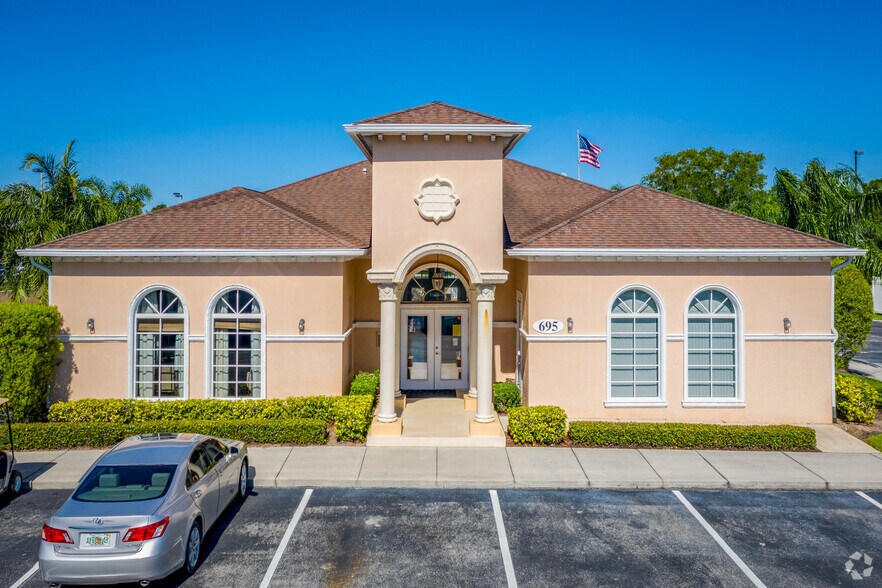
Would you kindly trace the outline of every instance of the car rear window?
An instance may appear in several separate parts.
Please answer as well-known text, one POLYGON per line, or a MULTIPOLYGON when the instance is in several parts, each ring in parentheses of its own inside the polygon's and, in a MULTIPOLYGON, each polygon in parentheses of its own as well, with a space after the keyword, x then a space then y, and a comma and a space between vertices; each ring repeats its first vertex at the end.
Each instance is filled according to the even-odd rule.
POLYGON ((163 497, 168 491, 177 466, 173 465, 128 465, 124 466, 97 466, 78 487, 74 493, 73 499, 84 502, 125 502, 151 500, 163 497))

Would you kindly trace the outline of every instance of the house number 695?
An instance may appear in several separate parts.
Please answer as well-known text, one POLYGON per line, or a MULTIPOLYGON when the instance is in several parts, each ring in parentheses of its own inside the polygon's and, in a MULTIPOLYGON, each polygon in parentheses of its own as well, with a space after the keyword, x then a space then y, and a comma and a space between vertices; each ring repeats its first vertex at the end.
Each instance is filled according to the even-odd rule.
POLYGON ((533 330, 540 333, 549 334, 557 333, 563 330, 563 324, 561 321, 554 319, 541 319, 533 323, 533 330))

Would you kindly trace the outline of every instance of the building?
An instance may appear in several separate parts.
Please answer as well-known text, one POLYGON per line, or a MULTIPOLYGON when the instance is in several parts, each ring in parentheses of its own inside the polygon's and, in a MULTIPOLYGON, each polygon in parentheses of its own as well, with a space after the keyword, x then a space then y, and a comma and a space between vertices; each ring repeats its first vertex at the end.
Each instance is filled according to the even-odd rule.
POLYGON ((494 380, 517 380, 529 405, 561 405, 571 418, 746 423, 818 423, 832 420, 832 258, 861 255, 863 251, 637 185, 616 193, 514 160, 508 155, 531 127, 437 102, 343 125, 367 160, 264 192, 239 187, 35 247, 22 255, 52 259, 51 300, 64 316, 65 357, 52 398, 277 398, 291 395, 342 394, 356 371, 380 369, 382 382, 376 426, 393 435, 401 429, 395 396, 407 390, 459 390, 474 413, 474 431, 495 423, 491 386, 494 380))

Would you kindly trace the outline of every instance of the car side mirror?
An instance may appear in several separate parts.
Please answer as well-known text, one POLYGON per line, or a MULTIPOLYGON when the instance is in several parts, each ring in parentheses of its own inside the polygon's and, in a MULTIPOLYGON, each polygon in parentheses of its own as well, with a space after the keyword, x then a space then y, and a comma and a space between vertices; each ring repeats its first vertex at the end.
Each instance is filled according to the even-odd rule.
POLYGON ((234 446, 231 446, 230 448, 229 455, 234 456, 238 455, 239 453, 239 448, 234 446))

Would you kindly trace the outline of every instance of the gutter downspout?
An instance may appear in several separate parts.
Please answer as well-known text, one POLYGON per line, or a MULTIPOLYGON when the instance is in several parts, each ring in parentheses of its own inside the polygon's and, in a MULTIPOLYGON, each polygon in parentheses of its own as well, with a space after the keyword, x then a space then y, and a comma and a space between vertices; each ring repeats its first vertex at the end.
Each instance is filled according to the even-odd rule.
POLYGON ((835 338, 831 346, 831 387, 832 409, 832 422, 837 424, 836 403, 836 388, 835 381, 836 377, 835 366, 835 342, 838 337, 838 333, 835 328, 835 273, 849 265, 853 262, 853 256, 848 256, 845 261, 831 268, 830 274, 831 276, 831 331, 835 338))
POLYGON ((52 303, 52 270, 46 266, 39 263, 32 257, 28 257, 29 261, 31 265, 41 270, 47 274, 48 280, 48 300, 47 302, 50 306, 52 303))

